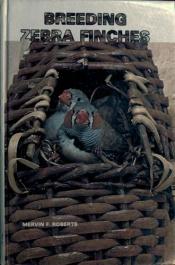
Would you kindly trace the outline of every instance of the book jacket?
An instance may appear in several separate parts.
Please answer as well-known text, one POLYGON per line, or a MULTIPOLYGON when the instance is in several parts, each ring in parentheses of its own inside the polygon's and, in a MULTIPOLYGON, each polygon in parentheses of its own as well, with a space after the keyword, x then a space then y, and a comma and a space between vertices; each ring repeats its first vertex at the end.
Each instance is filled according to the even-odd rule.
POLYGON ((1 265, 148 265, 160 264, 175 265, 174 185, 175 179, 175 24, 174 1, 110 1, 30 0, 8 0, 1 3, 1 130, 1 265))

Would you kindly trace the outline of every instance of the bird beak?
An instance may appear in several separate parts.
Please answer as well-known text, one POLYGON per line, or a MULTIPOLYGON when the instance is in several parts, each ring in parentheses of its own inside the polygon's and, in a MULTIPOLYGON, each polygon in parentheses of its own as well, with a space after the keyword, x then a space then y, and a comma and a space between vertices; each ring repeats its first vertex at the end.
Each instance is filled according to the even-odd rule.
POLYGON ((87 124, 89 121, 89 116, 87 112, 88 111, 82 110, 80 110, 76 115, 76 122, 79 124, 87 124))

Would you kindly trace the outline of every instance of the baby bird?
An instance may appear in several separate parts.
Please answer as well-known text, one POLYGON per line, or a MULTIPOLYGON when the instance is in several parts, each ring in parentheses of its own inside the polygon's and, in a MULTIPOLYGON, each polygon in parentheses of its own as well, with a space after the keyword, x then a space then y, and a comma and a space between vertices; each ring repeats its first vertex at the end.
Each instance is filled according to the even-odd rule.
POLYGON ((87 97, 81 90, 75 89, 69 88, 71 89, 64 90, 60 96, 59 94, 58 100, 59 98, 59 102, 57 106, 56 112, 47 119, 44 125, 46 137, 46 139, 51 140, 56 140, 56 135, 58 130, 62 124, 64 120, 64 118, 68 110, 69 111, 70 110, 78 103, 88 102, 88 98, 87 97))

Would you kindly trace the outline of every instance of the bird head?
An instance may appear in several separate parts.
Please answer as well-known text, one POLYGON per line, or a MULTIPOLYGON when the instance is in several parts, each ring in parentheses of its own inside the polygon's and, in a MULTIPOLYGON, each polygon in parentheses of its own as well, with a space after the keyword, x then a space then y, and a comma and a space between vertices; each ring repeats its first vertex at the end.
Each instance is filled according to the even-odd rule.
POLYGON ((70 106, 71 105, 72 97, 71 93, 67 90, 64 90, 61 95, 58 96, 60 102, 64 105, 70 106))
POLYGON ((75 89, 69 88, 71 89, 67 89, 62 92, 62 94, 60 94, 58 98, 59 98, 60 104, 61 102, 64 106, 65 105, 71 109, 78 103, 88 102, 90 100, 87 97, 81 90, 75 89))
POLYGON ((80 128, 89 127, 93 129, 96 129, 101 127, 103 119, 102 121, 102 119, 96 108, 90 104, 89 103, 87 104, 80 103, 75 106, 74 107, 72 110, 68 111, 68 112, 65 117, 64 123, 66 127, 72 128, 75 126, 82 127, 80 128))

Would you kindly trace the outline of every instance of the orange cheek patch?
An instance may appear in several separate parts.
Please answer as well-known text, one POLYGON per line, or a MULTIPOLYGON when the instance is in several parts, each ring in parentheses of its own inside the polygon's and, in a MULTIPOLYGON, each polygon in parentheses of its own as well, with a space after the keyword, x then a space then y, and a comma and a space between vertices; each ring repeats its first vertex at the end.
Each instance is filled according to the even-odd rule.
POLYGON ((73 111, 72 110, 68 112, 65 117, 64 121, 64 125, 68 128, 72 128, 72 121, 73 111))
POLYGON ((101 128, 103 121, 103 120, 100 115, 99 113, 95 113, 94 116, 92 127, 94 129, 96 129, 101 128))

